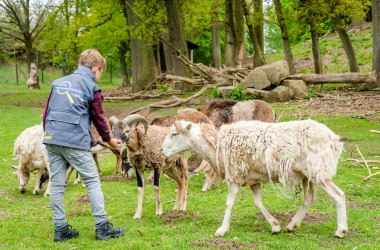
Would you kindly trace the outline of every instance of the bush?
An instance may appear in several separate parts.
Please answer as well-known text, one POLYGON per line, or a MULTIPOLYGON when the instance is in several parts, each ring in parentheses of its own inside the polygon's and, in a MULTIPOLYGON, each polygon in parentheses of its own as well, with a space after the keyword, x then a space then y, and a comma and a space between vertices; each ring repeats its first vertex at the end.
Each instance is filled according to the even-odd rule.
POLYGON ((234 89, 227 93, 227 95, 230 99, 235 100, 243 101, 244 100, 249 100, 256 99, 256 96, 252 94, 244 94, 243 91, 244 89, 240 86, 239 85, 234 88, 234 89))

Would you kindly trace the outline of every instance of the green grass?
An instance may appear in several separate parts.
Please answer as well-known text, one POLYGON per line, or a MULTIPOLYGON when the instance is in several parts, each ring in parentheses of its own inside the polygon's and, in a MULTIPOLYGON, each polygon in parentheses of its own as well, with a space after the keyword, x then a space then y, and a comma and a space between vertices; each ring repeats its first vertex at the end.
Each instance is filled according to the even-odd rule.
MULTIPOLYGON (((187 215, 168 223, 162 218, 155 216, 154 190, 151 184, 147 185, 144 194, 143 216, 141 220, 133 220, 137 199, 136 183, 132 182, 102 182, 102 188, 105 196, 107 213, 111 222, 116 226, 123 226, 127 232, 124 237, 103 242, 95 241, 94 236, 94 228, 90 203, 80 202, 80 198, 86 195, 86 189, 80 185, 74 186, 69 182, 65 195, 65 207, 70 224, 80 231, 80 237, 63 243, 52 242, 53 234, 52 212, 49 208, 49 198, 45 198, 42 194, 36 196, 32 194, 33 184, 36 176, 32 175, 26 194, 19 194, 17 177, 7 163, 17 164, 12 155, 13 143, 22 130, 39 123, 43 104, 49 92, 48 88, 37 91, 32 91, 14 85, 9 87, 0 99, 0 140, 1 146, 0 159, 0 249, 93 249, 97 248, 120 249, 196 249, 196 243, 213 249, 224 248, 215 244, 216 240, 212 235, 221 224, 224 213, 227 188, 225 184, 206 193, 200 192, 203 182, 203 173, 190 179, 187 215)), ((326 116, 321 114, 312 118, 324 123, 341 136, 350 139, 345 144, 346 151, 342 156, 335 182, 346 194, 349 231, 345 239, 341 240, 333 237, 336 227, 336 210, 334 204, 327 195, 319 190, 317 200, 308 213, 322 218, 322 221, 307 221, 292 233, 270 234, 270 227, 262 217, 258 217, 259 211, 254 205, 248 188, 242 188, 234 207, 230 232, 222 239, 226 242, 234 242, 242 248, 248 244, 254 244, 261 249, 378 249, 380 245, 379 237, 380 229, 380 210, 379 179, 365 182, 362 178, 368 174, 364 167, 354 167, 352 163, 343 161, 348 157, 352 148, 357 144, 367 159, 375 159, 380 155, 379 136, 368 131, 379 127, 379 123, 361 119, 348 118, 343 116, 326 116)), ((267 184, 264 188, 263 198, 265 206, 271 211, 283 213, 296 213, 302 202, 302 195, 296 195, 292 192, 286 192, 294 198, 289 200, 282 197, 278 190, 267 184)), ((171 211, 175 195, 175 183, 164 176, 161 181, 161 196, 164 212, 171 211)), ((277 103, 273 105, 277 113, 282 113, 282 120, 296 120, 296 111, 301 108, 297 102, 292 103, 277 103)), ((104 176, 111 175, 115 164, 114 155, 102 155, 100 162, 104 176)), ((122 104, 116 103, 105 103, 107 109, 142 106, 148 103, 131 102, 122 104)), ((175 109, 158 112, 162 115, 175 112, 175 109)), ((289 221, 280 220, 283 229, 289 221)))
MULTIPOLYGON (((253 204, 252 196, 248 188, 241 188, 233 210, 230 232, 222 239, 225 244, 216 245, 219 241, 212 236, 221 223, 224 213, 227 188, 225 184, 206 193, 200 191, 203 183, 204 175, 200 174, 191 178, 189 185, 188 206, 186 216, 167 222, 162 218, 155 216, 155 203, 153 187, 150 183, 145 188, 142 220, 132 220, 137 202, 136 182, 101 182, 106 202, 105 207, 111 222, 116 226, 123 226, 127 234, 122 238, 101 242, 95 240, 93 221, 90 204, 81 202, 80 198, 86 195, 86 189, 80 185, 74 186, 70 180, 65 195, 65 207, 69 223, 80 231, 80 237, 63 243, 53 243, 53 232, 52 213, 49 207, 49 198, 32 195, 36 175, 32 175, 26 193, 22 195, 18 190, 18 179, 7 163, 17 164, 12 155, 14 140, 26 128, 40 123, 43 106, 50 91, 49 82, 59 76, 61 72, 51 69, 45 72, 45 82, 41 84, 41 90, 28 90, 25 86, 25 78, 16 86, 14 76, 14 65, 0 67, 0 147, 0 249, 198 249, 200 245, 213 249, 225 249, 227 243, 236 242, 236 248, 244 249, 253 244, 260 249, 380 249, 380 176, 367 181, 362 179, 369 174, 365 167, 345 161, 352 153, 355 158, 360 159, 358 153, 353 149, 358 146, 366 159, 379 160, 380 152, 379 135, 369 132, 370 128, 379 130, 379 122, 355 118, 350 118, 342 115, 328 116, 321 114, 304 118, 315 119, 325 124, 345 139, 345 150, 339 163, 338 172, 334 182, 346 193, 349 232, 344 240, 333 238, 336 227, 336 209, 331 199, 318 189, 317 199, 308 214, 320 217, 320 221, 306 221, 292 233, 270 234, 270 227, 253 204)), ((263 202, 270 211, 281 213, 295 213, 302 203, 302 195, 296 195, 290 191, 286 192, 294 198, 289 200, 282 197, 278 190, 268 184, 264 185, 263 202)), ((332 62, 324 66, 327 72, 345 72, 348 67, 344 60, 344 52, 336 38, 321 38, 321 48, 324 55, 329 55, 332 62)), ((371 33, 368 29, 352 37, 362 71, 367 72, 371 70, 372 40, 371 33)), ((164 212, 171 211, 175 197, 175 183, 164 176, 161 181, 161 197, 164 212)), ((297 102, 272 104, 277 114, 281 114, 281 121, 298 119, 297 114, 304 108, 297 102)), ((132 109, 147 105, 148 101, 134 101, 126 103, 104 103, 106 112, 126 108, 132 109)), ((105 153, 100 160, 103 176, 111 176, 115 165, 115 156, 105 153)), ((310 44, 304 43, 294 46, 293 52, 296 59, 311 57, 310 44)), ((106 73, 100 83, 102 89, 115 89, 119 84, 118 77, 110 84, 106 73)), ((176 108, 156 111, 158 115, 168 115, 176 112, 176 108)), ((282 53, 267 56, 267 61, 282 59, 282 53)), ((289 221, 280 219, 281 227, 285 227, 289 221)), ((304 73, 312 72, 314 69, 304 68, 304 73)))

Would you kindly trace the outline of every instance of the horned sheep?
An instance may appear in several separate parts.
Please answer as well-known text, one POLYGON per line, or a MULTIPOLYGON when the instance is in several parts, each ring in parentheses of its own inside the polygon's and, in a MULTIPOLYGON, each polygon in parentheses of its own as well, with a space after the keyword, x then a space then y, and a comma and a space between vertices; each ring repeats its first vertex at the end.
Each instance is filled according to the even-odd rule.
POLYGON ((162 215, 162 204, 160 200, 159 183, 160 175, 164 172, 177 183, 178 190, 174 208, 176 210, 186 211, 187 183, 186 173, 187 169, 187 163, 184 154, 167 158, 163 157, 160 148, 165 137, 169 132, 171 127, 165 127, 154 125, 148 125, 146 118, 138 114, 133 114, 120 121, 115 117, 110 118, 111 127, 115 138, 122 140, 125 144, 121 151, 122 155, 126 155, 130 164, 135 168, 136 172, 138 188, 138 202, 135 214, 133 219, 140 219, 142 215, 142 207, 144 188, 144 170, 154 170, 154 189, 156 196, 156 215, 162 215))
POLYGON ((262 204, 261 193, 261 183, 272 183, 279 182, 288 187, 303 186, 304 200, 302 206, 286 227, 286 231, 290 232, 299 227, 308 210, 316 198, 316 187, 322 188, 334 201, 337 208, 337 229, 335 233, 336 237, 343 238, 348 228, 344 193, 331 180, 336 173, 338 160, 343 149, 343 144, 339 137, 323 124, 310 120, 278 123, 265 123, 257 121, 242 121, 222 126, 218 132, 214 127, 207 124, 195 124, 183 121, 178 121, 172 126, 171 131, 163 143, 163 154, 168 157, 187 150, 191 150, 208 160, 216 172, 228 182, 227 206, 222 225, 216 232, 215 236, 224 236, 229 229, 232 209, 238 192, 241 187, 247 185, 251 188, 254 202, 271 226, 273 234, 280 232, 279 222, 270 214, 262 204))

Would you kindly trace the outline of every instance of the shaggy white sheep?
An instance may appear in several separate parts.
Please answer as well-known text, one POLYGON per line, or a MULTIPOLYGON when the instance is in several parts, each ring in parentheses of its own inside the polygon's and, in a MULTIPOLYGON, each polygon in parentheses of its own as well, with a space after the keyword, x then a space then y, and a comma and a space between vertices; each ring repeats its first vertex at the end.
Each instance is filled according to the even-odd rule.
MULTIPOLYGON (((40 180, 43 173, 45 169, 48 169, 48 162, 47 153, 45 147, 42 143, 44 132, 41 125, 35 125, 35 126, 25 129, 17 138, 14 144, 14 156, 18 159, 19 163, 18 167, 16 169, 19 181, 19 189, 22 194, 26 192, 26 186, 28 183, 30 177, 30 173, 37 170, 36 179, 36 184, 34 189, 33 194, 37 195, 40 190, 40 180)), ((44 195, 47 195, 49 191, 49 185, 44 195)))
POLYGON ((229 185, 229 191, 227 199, 227 206, 222 226, 216 231, 215 236, 222 236, 229 230, 232 208, 237 194, 241 186, 249 185, 251 188, 255 204, 272 227, 272 233, 280 232, 279 222, 263 207, 261 196, 261 183, 269 183, 279 182, 288 188, 302 185, 304 194, 304 202, 299 210, 286 227, 286 231, 291 231, 300 226, 301 222, 315 199, 315 191, 317 186, 328 194, 335 202, 337 209, 337 229, 335 233, 335 237, 344 238, 344 233, 348 230, 347 223, 345 199, 344 193, 331 181, 337 170, 338 160, 343 149, 343 144, 338 136, 324 125, 311 120, 278 123, 265 123, 257 121, 241 121, 231 124, 222 126, 218 133, 213 126, 205 124, 200 125, 182 121, 176 122, 171 131, 163 143, 163 155, 170 156, 189 149, 200 155, 203 159, 207 159, 219 176, 224 177, 229 185))

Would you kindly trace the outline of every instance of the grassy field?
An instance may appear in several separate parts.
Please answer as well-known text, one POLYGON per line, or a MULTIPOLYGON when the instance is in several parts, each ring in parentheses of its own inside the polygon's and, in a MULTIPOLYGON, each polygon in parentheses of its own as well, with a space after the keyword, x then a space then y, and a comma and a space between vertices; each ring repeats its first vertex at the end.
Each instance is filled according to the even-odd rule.
MULTIPOLYGON (((203 182, 203 173, 191 178, 189 185, 188 208, 186 213, 173 213, 172 209, 175 196, 175 183, 164 176, 161 180, 161 197, 165 214, 160 217, 155 216, 155 198, 152 184, 147 184, 144 195, 144 212, 141 220, 133 220, 137 199, 136 181, 109 181, 116 163, 114 155, 102 154, 100 162, 103 173, 102 188, 105 196, 107 213, 110 221, 116 226, 123 226, 126 232, 124 237, 103 242, 95 241, 93 220, 90 205, 86 198, 87 190, 80 185, 74 186, 70 180, 65 195, 65 207, 69 223, 80 231, 80 238, 60 243, 53 243, 53 232, 52 213, 49 207, 49 198, 42 195, 45 187, 37 197, 31 193, 36 179, 32 174, 26 194, 19 194, 17 177, 8 164, 17 164, 12 155, 14 140, 24 129, 40 123, 44 104, 49 92, 49 81, 59 76, 60 72, 53 69, 47 70, 40 90, 29 90, 25 88, 26 76, 20 76, 19 86, 15 84, 14 64, 0 66, 0 169, 0 249, 201 249, 253 249, 380 249, 380 175, 367 181, 362 180, 369 174, 364 165, 356 165, 345 160, 349 157, 361 159, 355 147, 359 147, 366 160, 380 160, 380 135, 368 132, 372 129, 380 130, 380 113, 372 115, 366 120, 358 110, 355 115, 336 112, 331 114, 324 109, 303 116, 307 101, 302 101, 272 104, 282 121, 311 118, 324 123, 344 139, 346 150, 341 157, 335 182, 346 194, 349 231, 344 239, 337 239, 333 237, 336 227, 336 210, 333 201, 322 191, 318 190, 317 199, 301 226, 292 233, 270 234, 270 227, 254 205, 249 188, 243 188, 239 194, 233 210, 230 232, 223 238, 216 238, 212 235, 221 224, 224 213, 227 188, 224 182, 220 187, 204 193, 200 192, 203 182)), ((264 188, 263 201, 265 206, 274 213, 284 228, 302 203, 302 195, 291 191, 286 192, 291 199, 284 198, 278 189, 266 184, 264 188)), ((321 38, 321 49, 324 60, 324 69, 326 73, 348 72, 348 68, 339 38, 335 37, 321 38)), ((369 29, 352 35, 351 39, 356 50, 361 72, 371 71, 372 39, 369 29)), ((313 72, 311 61, 311 48, 308 42, 294 46, 293 51, 300 74, 313 72)), ((106 116, 126 110, 131 110, 148 103, 135 101, 128 103, 105 103, 106 116)), ((113 84, 108 83, 108 72, 102 78, 101 89, 114 89, 120 81, 116 77, 113 84)), ((284 58, 281 53, 268 55, 267 62, 284 58)), ((174 113, 175 109, 154 112, 156 116, 174 113)), ((372 171, 380 171, 378 163, 372 171)), ((26 69, 21 65, 23 71, 25 75, 26 69)))
MULTIPOLYGON (((86 189, 79 185, 68 184, 65 196, 65 207, 69 223, 79 230, 80 234, 79 238, 60 243, 53 243, 53 232, 52 215, 49 205, 49 198, 32 194, 35 178, 33 174, 25 194, 19 194, 17 177, 7 163, 17 164, 12 155, 13 144, 17 136, 26 128, 39 123, 43 105, 50 89, 45 85, 39 90, 28 90, 23 86, 7 85, 1 85, 0 100, 0 236, 0 249, 93 249, 97 248, 118 249, 197 249, 201 248, 220 249, 248 249, 252 248, 267 249, 380 249, 380 217, 380 178, 363 181, 368 172, 363 166, 355 166, 350 162, 345 161, 356 144, 367 159, 379 159, 380 153, 379 134, 368 133, 370 129, 379 129, 379 115, 375 115, 375 119, 361 119, 340 115, 327 116, 321 113, 308 117, 324 123, 345 139, 345 151, 342 156, 335 182, 346 194, 349 231, 344 240, 333 238, 336 227, 336 211, 334 203, 326 194, 318 189, 317 200, 310 210, 302 225, 292 233, 270 234, 270 227, 253 204, 249 188, 242 188, 234 207, 230 232, 223 238, 214 238, 213 234, 221 224, 224 213, 227 189, 225 184, 206 193, 200 192, 205 177, 201 174, 191 178, 189 186, 188 209, 186 213, 175 213, 171 211, 175 197, 175 183, 164 176, 161 181, 162 202, 165 214, 160 217, 155 216, 155 204, 152 184, 147 184, 144 195, 144 210, 142 220, 133 220, 137 199, 136 185, 134 181, 102 181, 102 187, 104 192, 109 220, 115 225, 124 227, 126 232, 124 237, 103 242, 94 240, 94 228, 90 205, 86 198, 86 189)), ((302 195, 289 191, 290 200, 283 197, 277 189, 268 184, 264 186, 263 200, 267 208, 276 214, 283 229, 290 220, 290 216, 296 212, 302 203, 302 195)), ((300 102, 274 104, 277 114, 281 114, 281 120, 297 120, 296 114, 303 109, 300 102)), ((103 177, 111 175, 115 164, 115 156, 106 154, 101 156, 101 167, 103 171, 103 177)), ((134 102, 121 104, 105 103, 106 113, 116 109, 137 107, 139 103, 134 102)), ((360 159, 357 153, 353 150, 353 157, 360 159)))

